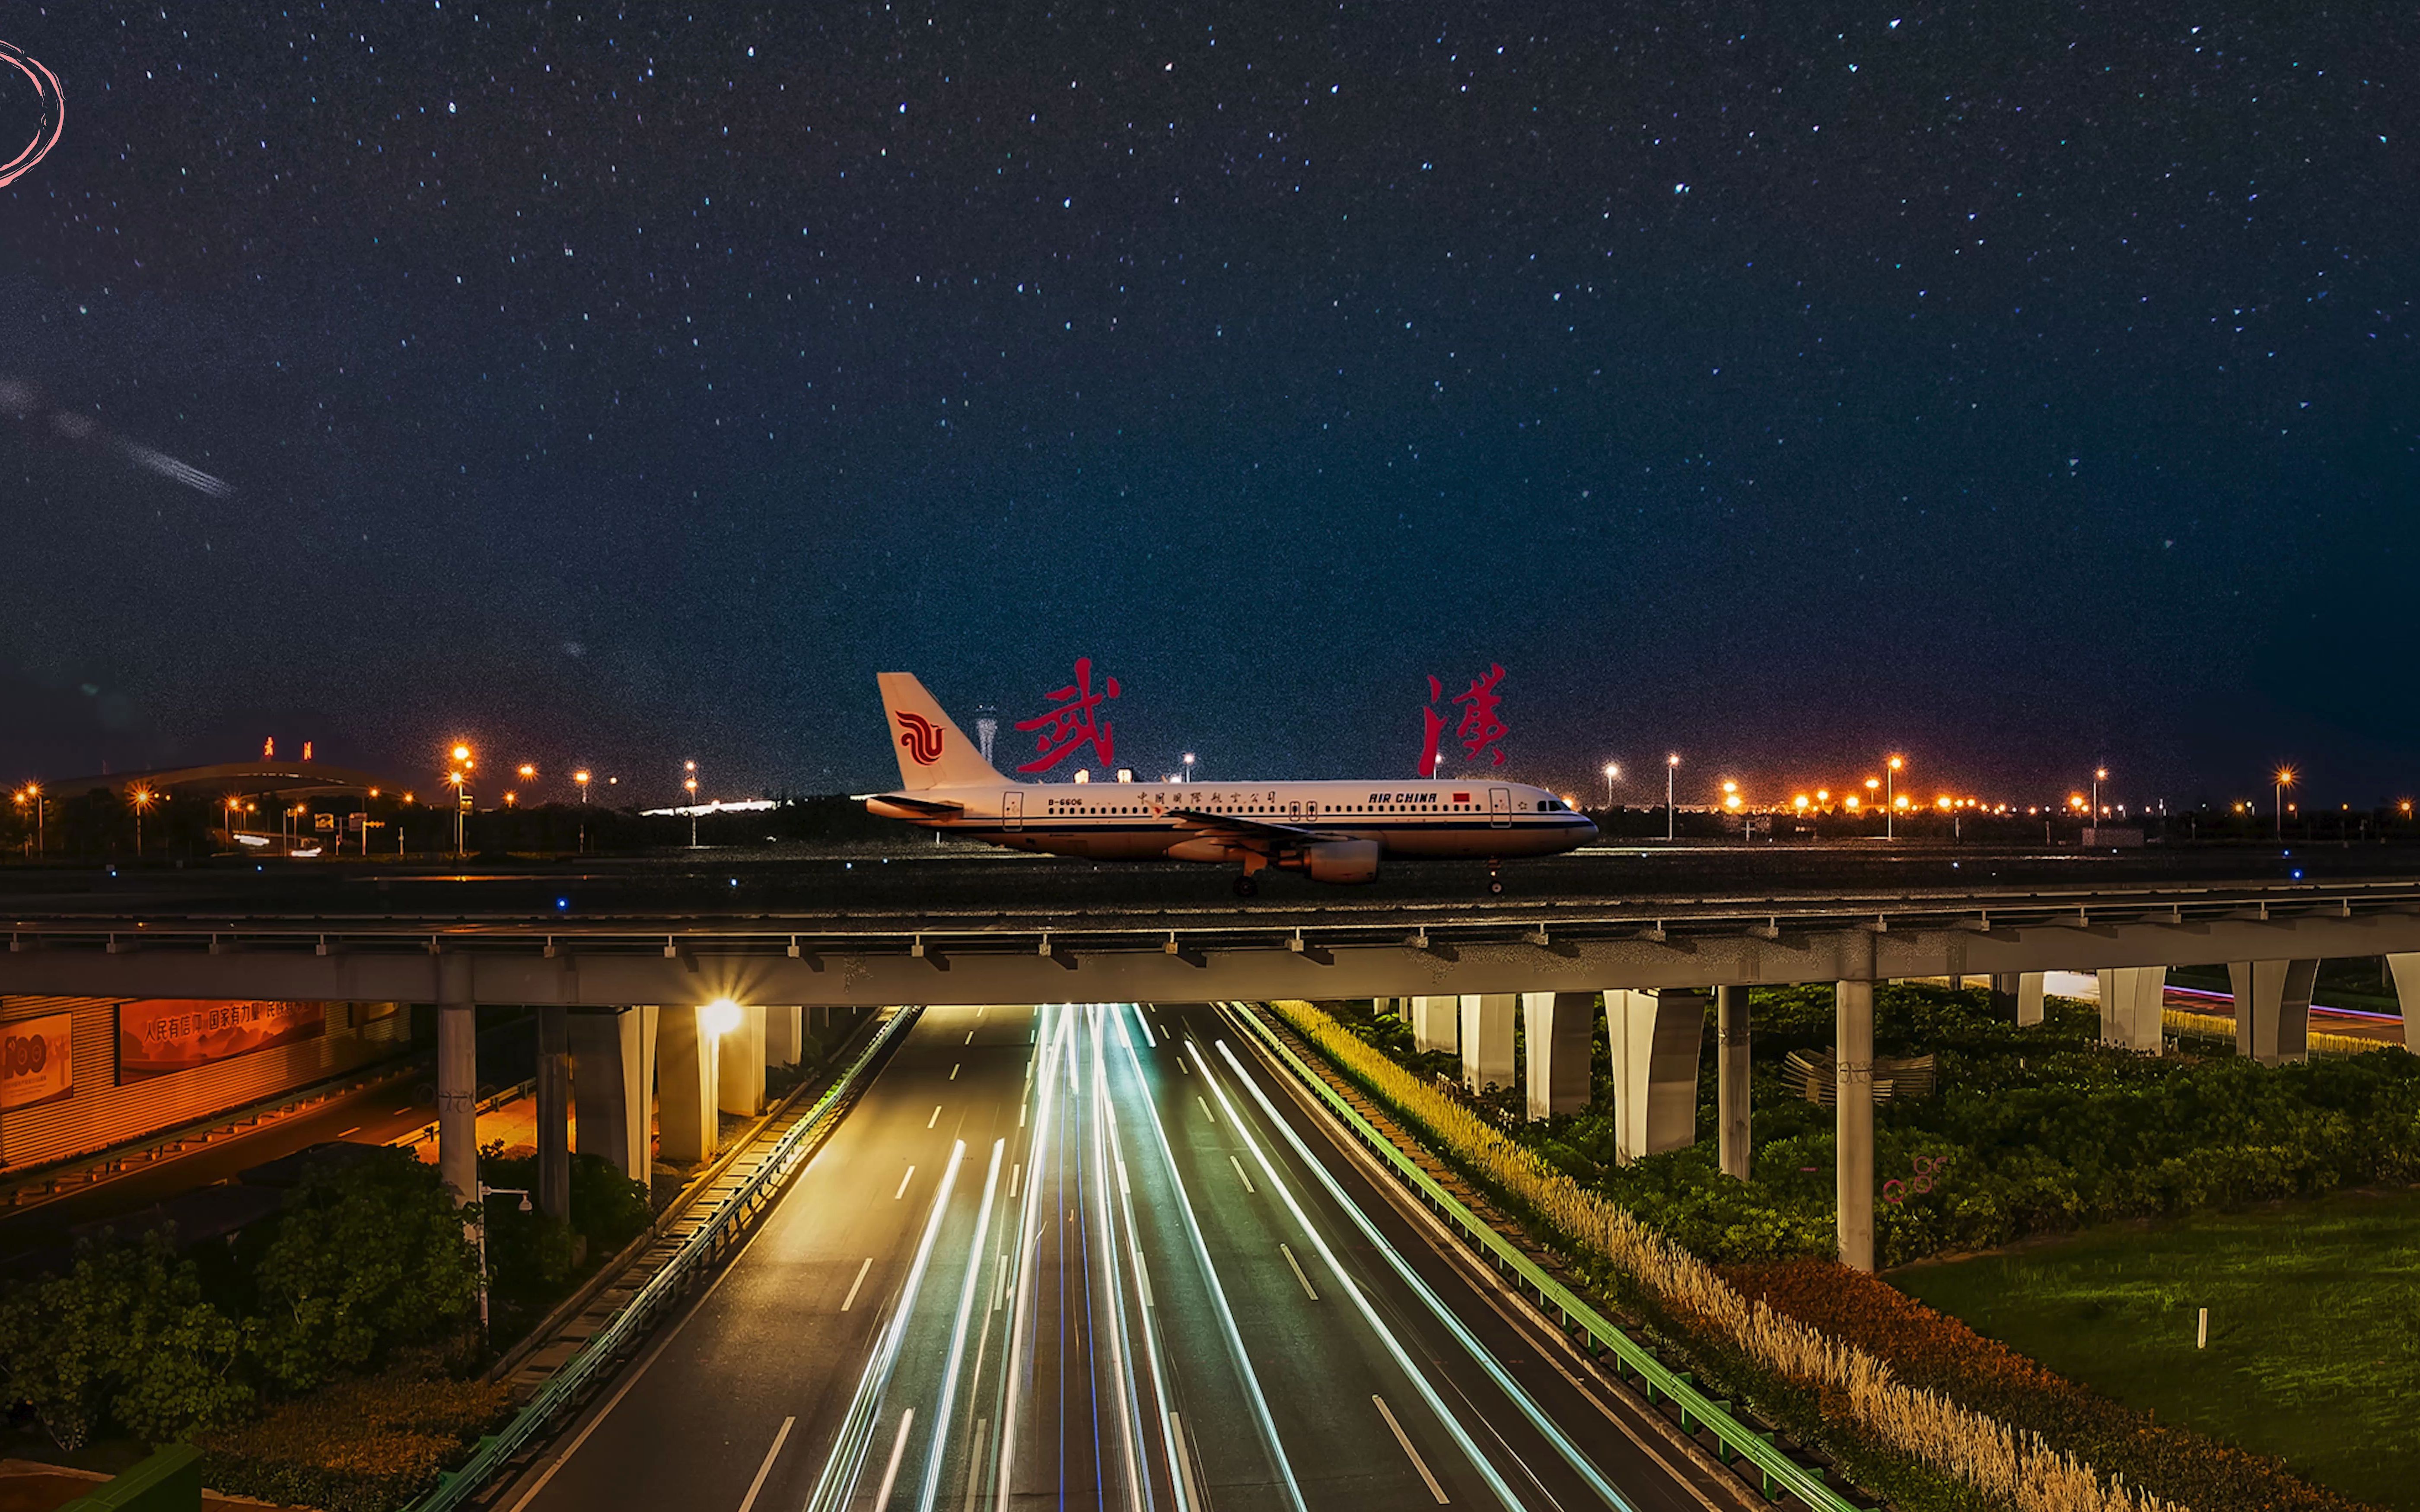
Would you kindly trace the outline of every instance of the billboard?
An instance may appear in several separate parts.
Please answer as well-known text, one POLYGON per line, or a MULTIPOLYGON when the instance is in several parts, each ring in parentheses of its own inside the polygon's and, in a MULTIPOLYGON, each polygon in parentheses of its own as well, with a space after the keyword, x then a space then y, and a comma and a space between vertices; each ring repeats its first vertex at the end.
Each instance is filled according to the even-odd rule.
POLYGON ((21 1109, 70 1096, 72 1090, 72 1012, 64 1012, 0 1024, 0 1110, 21 1109))
POLYGON ((141 999, 118 1005, 118 1081, 122 1084, 181 1072, 277 1045, 320 1037, 326 1027, 324 1003, 257 1000, 141 999))

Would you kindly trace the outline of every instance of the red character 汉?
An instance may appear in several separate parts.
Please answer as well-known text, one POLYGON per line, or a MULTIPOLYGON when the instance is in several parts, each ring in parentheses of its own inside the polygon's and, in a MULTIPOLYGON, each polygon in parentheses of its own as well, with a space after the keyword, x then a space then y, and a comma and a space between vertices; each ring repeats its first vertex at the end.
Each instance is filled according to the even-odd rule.
POLYGON ((1074 665, 1076 682, 1047 695, 1055 705, 1040 716, 1016 723, 1018 731, 1036 732, 1037 758, 1017 767, 1017 772, 1031 774, 1047 770, 1088 743, 1093 746, 1103 768, 1114 766, 1112 725, 1095 713, 1102 701, 1120 697, 1118 679, 1107 677, 1103 692, 1092 689, 1092 659, 1080 656, 1074 665))
POLYGON ((1457 728, 1457 738, 1463 743, 1467 756, 1474 760, 1481 749, 1493 746, 1492 765, 1502 766, 1505 756, 1499 743, 1508 732, 1494 711, 1499 700, 1494 689, 1505 673, 1501 666, 1493 664, 1486 676, 1474 679, 1467 690, 1452 701, 1466 709, 1457 728))

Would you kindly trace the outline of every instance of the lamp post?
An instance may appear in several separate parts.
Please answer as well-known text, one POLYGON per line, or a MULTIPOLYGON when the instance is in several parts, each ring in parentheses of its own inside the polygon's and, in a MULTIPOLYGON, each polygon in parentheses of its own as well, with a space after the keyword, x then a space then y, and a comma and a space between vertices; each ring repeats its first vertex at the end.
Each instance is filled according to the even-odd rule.
POLYGON ((1903 756, 1893 754, 1887 758, 1885 779, 1885 800, 1886 841, 1895 840, 1895 813, 1896 810, 1895 779, 1903 766, 1903 756))
POLYGON ((475 1184, 481 1211, 476 1225, 478 1257, 478 1287, 479 1317, 484 1343, 489 1335, 489 1304, 488 1273, 486 1199, 492 1196, 516 1196, 520 1197, 519 1210, 525 1213, 534 1210, 531 1196, 526 1189, 496 1189, 481 1181, 475 1184))
POLYGON ((1667 807, 1668 827, 1667 843, 1672 842, 1676 837, 1675 786, 1677 768, 1681 762, 1677 753, 1668 754, 1668 798, 1667 807))
POLYGON ((696 795, 699 787, 696 776, 697 764, 694 760, 685 762, 687 775, 683 786, 690 798, 691 827, 690 849, 698 848, 697 832, 696 795))
POLYGON ((457 853, 458 858, 467 854, 466 816, 473 800, 467 785, 474 766, 473 753, 466 743, 457 743, 449 753, 456 766, 449 772, 448 780, 457 790, 456 807, 457 853))
POLYGON ((1189 785, 1192 779, 1191 775, 1196 760, 1195 752, 1187 751, 1183 754, 1183 780, 1189 785))
POLYGON ((588 792, 592 775, 587 769, 579 769, 572 776, 578 788, 582 813, 580 825, 580 851, 584 855, 585 847, 585 826, 584 812, 588 800, 588 792))
POLYGON ((2289 765, 2281 765, 2273 775, 2273 791, 2275 807, 2275 835, 2282 841, 2285 807, 2283 793, 2296 783, 2297 774, 2289 765))
POLYGON ((30 805, 36 822, 37 835, 36 854, 39 860, 46 850, 46 842, 44 834, 45 795, 38 782, 28 781, 20 797, 21 805, 30 805))
POLYGON ((1620 776, 1620 765, 1615 763, 1607 763, 1603 770, 1606 784, 1606 805, 1608 810, 1613 806, 1613 785, 1620 776))
POLYGON ((157 795, 147 787, 138 786, 129 793, 130 805, 134 810, 135 856, 139 862, 143 854, 142 823, 145 812, 157 798, 157 795))
POLYGON ((2101 814, 2101 807, 2099 795, 2100 784, 2107 779, 2109 774, 2105 766, 2096 766, 2093 776, 2092 794, 2092 807, 2090 822, 2094 828, 2098 829, 2101 814))

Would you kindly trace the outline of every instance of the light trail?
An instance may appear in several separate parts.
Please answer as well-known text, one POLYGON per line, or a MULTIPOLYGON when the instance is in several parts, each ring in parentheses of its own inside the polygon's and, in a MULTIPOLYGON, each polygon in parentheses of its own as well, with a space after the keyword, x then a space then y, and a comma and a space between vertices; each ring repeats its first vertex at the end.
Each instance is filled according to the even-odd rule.
POLYGON ((979 1286, 989 1225, 1005 1151, 1005 1139, 995 1140, 974 1232, 969 1248, 966 1268, 939 1396, 934 1418, 934 1428, 918 1504, 922 1512, 932 1512, 937 1504, 945 1443, 957 1387, 970 1315, 979 1286))
MULTIPOLYGON (((1302 1163, 1373 1246, 1576 1474, 1609 1505, 1622 1512, 1637 1512, 1636 1505, 1619 1491, 1388 1241, 1319 1161, 1223 1040, 1218 1042, 1218 1051, 1302 1163)), ((1257 1140, 1246 1130, 1243 1134, 1257 1160, 1342 1287, 1351 1293, 1424 1396, 1474 1459, 1506 1505, 1518 1508, 1509 1487, 1475 1451, 1460 1424, 1445 1413, 1425 1375, 1412 1367, 1391 1335, 1386 1333, 1326 1242, 1311 1225, 1257 1140)), ((1205 1059, 1202 1061, 1202 1072, 1232 1114, 1234 1110, 1205 1059)))
MULTIPOLYGON (((1114 1102, 1107 1105, 1107 1134, 1111 1155, 1119 1170, 1120 1201, 1134 1267, 1134 1281, 1139 1306, 1137 1314, 1152 1381, 1157 1428, 1170 1468, 1170 1478, 1177 1512, 1190 1512, 1191 1505, 1179 1424, 1171 1405, 1166 1367, 1154 1319, 1155 1308, 1140 1244, 1140 1229, 1136 1221, 1114 1102)), ((1133 1054, 1131 1041, 1122 1041, 1131 1060, 1133 1054)))
MULTIPOLYGON (((864 1369, 839 1435, 806 1506, 809 1512, 839 1512, 853 1491, 869 1452, 883 1399, 966 1150, 965 1142, 957 1141, 939 1184, 895 1310, 880 1335, 864 1369)), ((906 1425, 903 1420, 900 1442, 904 1444, 906 1425)))
MULTIPOLYGON (((1101 1291, 1109 1317, 1112 1373, 1120 1388, 1119 1441, 1130 1507, 1146 1508, 1151 1504, 1142 1467, 1140 1430, 1142 1408, 1133 1369, 1120 1272, 1117 1212, 1109 1195, 1112 1157, 1108 1135, 1109 1110, 1103 1012, 1097 1007, 1088 1014, 1092 1053, 1093 1117, 1090 1132, 1094 1178, 1087 1209, 1088 1224, 1097 1212, 1100 1230, 1097 1245, 1101 1260, 1101 1291)), ((1117 1162, 1118 1189, 1125 1191, 1123 1161, 1117 1162)), ((1124 1041, 1122 1018, 1111 1018, 1119 1026, 1124 1041)))
MULTIPOLYGON (((1260 1430, 1281 1481, 1289 1504, 1299 1512, 1308 1512, 1300 1488, 1277 1429, 1272 1413, 1234 1319, 1233 1314, 1177 1165, 1156 1102, 1145 1097, 1144 1103, 1165 1171, 1178 1196, 1177 1208, 1186 1233, 1208 1287, 1208 1292, 1222 1334, 1246 1391, 1256 1427, 1260 1430)), ((1138 1086, 1146 1085, 1137 1054, 1129 1044, 1125 1051, 1138 1086)))
MULTIPOLYGON (((1054 1053, 1073 1015, 1047 1013, 1047 1005, 1039 1005, 1036 1016, 1050 1020, 1051 1048, 1041 1049, 1041 1024, 1037 1024, 1032 1041, 1038 1047, 1028 1071, 1028 1086, 1039 1088, 1034 1101, 1033 1136, 1025 1163, 1037 1170, 1036 1181, 1026 1185, 1020 1216, 1009 1345, 1003 1355, 1002 1422, 999 1440, 995 1504, 998 1512, 1008 1512, 1016 1447, 1016 1429, 1022 1395, 1018 1389, 1020 1365, 1032 1347, 1030 1319, 1037 1303, 1032 1285, 1032 1260, 1040 1242, 1040 1210, 1046 1184, 1040 1174, 1050 1138, 1058 1077, 1035 1072, 1044 1057, 1054 1053)), ((1020 1125, 1024 1122, 1026 1104, 1020 1103, 1020 1125)))

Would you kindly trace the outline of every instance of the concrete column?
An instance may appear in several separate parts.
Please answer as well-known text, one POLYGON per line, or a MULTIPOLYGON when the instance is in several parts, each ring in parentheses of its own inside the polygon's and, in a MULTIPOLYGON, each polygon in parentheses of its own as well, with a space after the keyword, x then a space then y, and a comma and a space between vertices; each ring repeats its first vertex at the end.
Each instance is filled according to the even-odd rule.
POLYGON ((1491 1085, 1511 1088, 1514 1079, 1514 1009, 1518 995, 1466 995, 1460 997, 1459 1042, 1466 1086, 1476 1092, 1491 1085))
POLYGON ((2234 995, 2238 1054, 2268 1065, 2303 1061, 2307 1057, 2308 1011, 2319 964, 2318 960, 2274 960, 2230 964, 2228 968, 2234 995))
POLYGON ((1416 996, 1411 999, 1411 1020, 1416 1050, 1423 1053, 1438 1051, 1453 1052, 1459 1045, 1459 1005, 1456 996, 1416 996))
POLYGON ((459 1202, 473 1201, 478 1184, 476 1121, 477 1085, 475 1009, 471 988, 471 962, 465 955, 439 955, 440 999, 437 1010, 439 1165, 442 1177, 459 1202))
POLYGON ((664 1008, 658 1020, 658 1067, 660 1153, 665 1161, 685 1165, 711 1159, 720 1144, 717 1110, 718 1075, 716 1037, 704 1031, 702 1006, 683 1005, 664 1008))
POLYGON ((1717 988, 1718 1050, 1718 1149, 1720 1167, 1724 1174, 1740 1180, 1749 1179, 1752 1164, 1750 1104, 1751 1070, 1748 989, 1742 985, 1717 988))
POLYGON ((535 1081, 537 1175, 533 1199, 541 1212, 550 1217, 568 1220, 570 1201, 570 1154, 571 1075, 566 1008, 541 1005, 537 1013, 538 1048, 535 1081))
POLYGON ((1616 1094, 1617 1156, 1625 1165, 1643 1155, 1687 1147, 1694 1143, 1699 1063, 1708 1004, 1704 993, 1680 990, 1610 990, 1605 995, 1616 1094))
POLYGON ((653 1089, 657 1008, 645 1005, 612 1013, 581 1013, 569 1015, 568 1040, 572 1056, 579 1152, 606 1158, 631 1180, 648 1182, 651 1161, 651 1097, 653 1089))
POLYGON ((1595 994, 1526 993, 1520 995, 1524 1043, 1526 1114, 1531 1121, 1584 1109, 1590 1101, 1591 1034, 1595 994))
POLYGON ((2388 954, 2384 959, 2404 1017, 2404 1043, 2407 1049, 2420 1052, 2420 1037, 2413 1034, 2414 1018, 2420 1018, 2420 954, 2388 954))
POLYGON ((2103 968, 2098 972, 2102 1042, 2153 1055, 2161 1054, 2164 1043, 2164 1010, 2166 966, 2133 968, 2103 968))
POLYGON ((1870 1273, 1875 1268, 1873 1217, 1873 982, 1843 980, 1836 986, 1836 1182, 1839 1258, 1848 1268, 1870 1273))
POLYGON ((762 1010, 765 1019, 765 1043, 766 1060, 768 1065, 792 1066, 799 1064, 802 1057, 804 1041, 804 1010, 800 1006, 770 1007, 762 1010))
POLYGON ((762 1006, 742 1006, 739 1026, 721 1036, 717 1047, 718 1087, 717 1107, 722 1112, 752 1117, 764 1111, 767 1053, 767 1014, 762 1006))
POLYGON ((1992 979, 1992 1004, 1995 1012, 2011 1014, 2018 1026, 2039 1026, 2043 1020, 2044 972, 1995 974, 1992 979))

